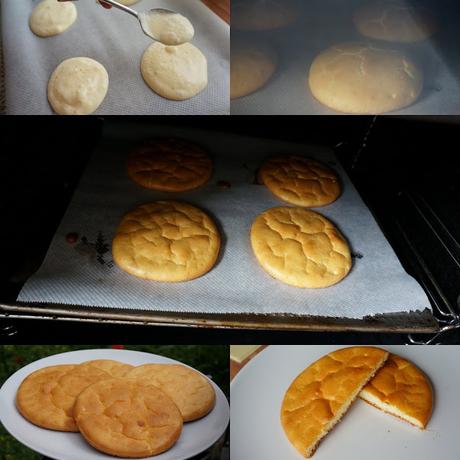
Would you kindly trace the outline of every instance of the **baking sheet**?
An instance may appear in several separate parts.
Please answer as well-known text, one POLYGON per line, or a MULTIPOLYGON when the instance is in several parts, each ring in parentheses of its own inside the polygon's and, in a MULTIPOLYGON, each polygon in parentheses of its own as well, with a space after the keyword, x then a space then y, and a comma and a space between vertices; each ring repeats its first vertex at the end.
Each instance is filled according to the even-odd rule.
MULTIPOLYGON (((323 440, 314 455, 314 460, 354 460, 358 458, 378 460, 403 460, 407 459, 428 460, 434 459, 453 460, 458 457, 458 441, 460 430, 457 420, 460 407, 458 392, 460 381, 460 368, 458 364, 458 351, 456 346, 429 347, 425 346, 383 346, 387 350, 410 360, 427 373, 434 387, 434 411, 426 430, 420 430, 359 400, 355 402, 347 414, 323 440)), ((325 354, 342 347, 332 346, 270 346, 255 357, 240 371, 231 384, 231 460, 261 459, 268 460, 299 460, 303 458, 288 441, 279 422, 280 406, 285 393, 291 382, 302 370, 325 354)))
MULTIPOLYGON (((308 87, 307 79, 311 64, 317 55, 329 47, 345 41, 356 41, 373 43, 377 46, 388 46, 385 42, 373 41, 362 36, 355 30, 352 19, 353 12, 357 6, 371 0, 310 0, 302 3, 302 13, 295 24, 283 29, 271 32, 244 32, 232 29, 232 40, 250 42, 259 40, 273 47, 279 55, 279 64, 276 73, 264 88, 248 96, 231 101, 231 113, 236 115, 251 114, 258 115, 271 114, 294 115, 335 115, 339 113, 323 105, 314 98, 308 87)), ((452 115, 460 113, 460 60, 454 44, 459 42, 460 8, 451 2, 442 2, 424 1, 437 15, 440 23, 439 29, 435 35, 428 40, 413 44, 389 44, 390 47, 399 49, 415 60, 422 68, 424 75, 424 88, 418 100, 410 106, 390 113, 397 115, 452 115)), ((263 5, 263 0, 257 0, 263 5)))
POLYGON ((47 83, 52 72, 65 59, 81 56, 90 57, 100 62, 108 70, 110 82, 107 96, 95 114, 123 114, 134 115, 163 114, 208 114, 223 115, 229 113, 229 26, 199 0, 142 0, 132 7, 139 11, 145 11, 154 7, 165 7, 181 13, 188 17, 195 26, 196 34, 192 43, 202 50, 208 61, 209 84, 203 92, 188 101, 170 101, 159 96, 146 85, 140 72, 140 63, 143 52, 153 42, 142 31, 138 22, 133 17, 114 8, 107 10, 96 4, 94 0, 79 0, 75 2, 78 12, 77 21, 63 34, 46 38, 37 37, 30 31, 28 23, 30 13, 39 0, 2 0, 2 28, 5 65, 6 103, 7 114, 53 114, 47 100, 47 83))
POLYGON ((25 284, 18 297, 20 302, 43 302, 58 304, 83 305, 132 310, 218 314, 264 314, 316 315, 324 317, 361 318, 372 315, 426 310, 431 306, 420 285, 405 271, 352 184, 329 149, 219 133, 151 125, 122 124, 111 120, 102 144, 91 160, 60 226, 55 235, 42 267, 25 284), (348 239, 354 256, 352 272, 339 284, 325 289, 299 289, 284 284, 272 278, 261 269, 252 253, 249 238, 249 229, 254 218, 265 209, 282 204, 263 186, 254 184, 254 174, 265 157, 281 152, 305 154, 321 160, 336 168, 343 182, 343 194, 335 203, 317 210, 333 221, 348 239), (183 283, 162 283, 138 279, 122 271, 112 262, 110 250, 113 234, 123 215, 140 204, 159 199, 176 199, 185 200, 204 209, 214 217, 222 233, 223 246, 217 265, 207 274, 199 279, 183 283), (140 188, 126 176, 125 161, 130 148, 139 140, 151 136, 175 136, 197 141, 208 148, 215 161, 214 176, 204 188, 186 193, 159 193, 140 188), (68 232, 78 232, 80 242, 72 246, 65 241, 68 232), (215 184, 220 180, 231 182, 231 188, 223 190, 215 184))

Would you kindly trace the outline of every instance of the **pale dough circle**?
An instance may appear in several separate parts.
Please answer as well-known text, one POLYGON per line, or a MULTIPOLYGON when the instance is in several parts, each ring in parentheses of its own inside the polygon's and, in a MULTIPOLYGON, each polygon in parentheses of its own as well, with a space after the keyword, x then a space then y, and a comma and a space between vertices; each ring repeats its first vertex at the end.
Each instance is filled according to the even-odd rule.
POLYGON ((173 446, 181 434, 183 423, 181 415, 177 407, 169 397, 159 389, 151 385, 144 385, 134 380, 133 379, 111 379, 93 384, 87 388, 79 395, 75 404, 74 414, 76 422, 81 433, 88 443, 98 450, 119 457, 139 458, 153 456, 165 451, 173 446))
POLYGON ((146 188, 170 192, 180 192, 194 189, 203 185, 210 179, 212 172, 212 162, 207 153, 202 147, 193 143, 179 139, 160 138, 158 139, 151 139, 133 150, 127 161, 127 171, 130 178, 138 184, 146 188))
POLYGON ((295 0, 263 0, 262 2, 258 0, 253 1, 249 0, 242 0, 232 3, 232 11, 231 26, 233 29, 257 31, 268 31, 283 28, 295 22, 299 14, 299 2, 295 0))
POLYGON ((386 1, 376 1, 364 5, 356 11, 353 19, 356 27, 361 34, 367 37, 392 42, 412 43, 427 39, 435 33, 437 27, 435 19, 427 9, 421 6, 413 6, 406 1, 390 0, 386 1))
POLYGON ((313 95, 319 102, 335 110, 346 113, 365 114, 377 114, 400 109, 410 105, 416 101, 422 91, 423 81, 422 72, 414 62, 399 51, 385 48, 378 48, 371 45, 358 43, 344 43, 332 47, 319 54, 314 60, 310 68, 308 84, 313 95))
POLYGON ((121 3, 128 6, 131 5, 132 5, 138 2, 140 0, 117 0, 121 3))
POLYGON ((185 281, 197 278, 205 274, 215 265, 220 249, 220 236, 216 226, 210 217, 200 209, 186 203, 171 201, 159 201, 143 205, 125 215, 116 232, 112 246, 113 259, 121 269, 135 276, 146 279, 167 282, 174 282, 185 281))
POLYGON ((55 69, 50 78, 48 85, 48 97, 50 104, 56 113, 63 115, 84 115, 93 113, 99 107, 106 95, 109 83, 109 77, 105 68, 99 63, 92 59, 84 57, 78 57, 65 60, 55 69))
POLYGON ((231 100, 248 95, 258 90, 267 84, 275 72, 277 65, 277 55, 273 50, 266 46, 258 44, 253 45, 251 44, 245 45, 241 44, 235 45, 232 44, 231 61, 231 100))
POLYGON ((347 275, 351 268, 351 254, 347 243, 342 235, 330 221, 318 213, 303 208, 291 207, 276 207, 268 210, 259 215, 254 221, 251 228, 251 245, 258 262, 266 272, 276 279, 293 286, 303 288, 322 288, 330 286, 339 282, 347 275))
POLYGON ((192 421, 203 417, 209 413, 215 405, 215 392, 213 387, 205 377, 198 372, 192 369, 182 365, 164 364, 146 364, 133 368, 126 376, 126 378, 132 378, 137 380, 146 384, 151 384, 159 388, 167 394, 175 403, 179 409, 185 422, 192 421))
POLYGON ((292 155, 279 156, 268 159, 262 166, 259 172, 259 177, 262 182, 271 192, 284 201, 299 206, 312 207, 323 206, 332 203, 340 196, 341 188, 338 176, 331 168, 313 159, 292 155))
POLYGON ((29 26, 33 33, 41 37, 46 37, 59 34, 67 30, 75 21, 77 17, 77 10, 73 2, 59 2, 56 0, 44 0, 36 5, 29 19, 29 26))
POLYGON ((185 100, 193 97, 205 89, 208 82, 207 59, 200 50, 189 42, 178 46, 167 46, 157 42, 149 46, 144 53, 141 62, 141 72, 144 79, 148 86, 159 95, 168 99, 175 100, 185 100))
POLYGON ((150 14, 140 14, 139 18, 143 26, 144 30, 147 30, 149 34, 163 44, 172 46, 182 44, 191 41, 195 33, 194 28, 190 21, 185 17, 177 13, 160 13, 150 14))

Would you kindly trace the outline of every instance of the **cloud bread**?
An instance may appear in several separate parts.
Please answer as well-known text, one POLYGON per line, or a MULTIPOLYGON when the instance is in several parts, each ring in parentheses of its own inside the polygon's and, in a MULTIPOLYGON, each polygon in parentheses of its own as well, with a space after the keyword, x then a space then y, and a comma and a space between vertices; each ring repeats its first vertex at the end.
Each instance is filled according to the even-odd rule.
POLYGON ((80 368, 84 366, 89 367, 94 367, 98 369, 102 370, 108 373, 112 377, 116 378, 125 376, 130 370, 134 368, 134 366, 117 361, 113 360, 107 360, 102 359, 98 360, 93 360, 85 362, 80 364, 80 368))
POLYGON ((337 111, 355 114, 377 114, 397 110, 410 105, 416 101, 422 91, 423 81, 423 74, 414 62, 398 50, 376 47, 370 44, 352 43, 339 44, 325 50, 315 58, 310 68, 308 84, 313 95, 319 102, 337 111))
POLYGON ((412 363, 392 353, 385 364, 368 384, 364 388, 359 395, 361 399, 388 413, 396 416, 422 429, 425 428, 431 416, 433 405, 433 392, 431 384, 425 374, 412 363))
POLYGON ((68 29, 73 24, 77 18, 77 10, 75 5, 70 2, 60 2, 57 0, 43 0, 35 6, 29 19, 29 26, 33 33, 41 37, 47 37, 57 35, 62 33, 68 29))
POLYGON ((190 190, 202 186, 210 179, 212 172, 212 163, 205 150, 192 143, 177 139, 154 139, 146 142, 132 152, 128 159, 127 166, 127 171, 130 178, 141 186, 151 189, 170 192, 177 192, 190 190))
POLYGON ((278 58, 275 52, 269 47, 260 43, 242 43, 234 44, 232 41, 231 64, 231 85, 230 98, 234 99, 246 96, 257 91, 267 84, 273 75, 277 66, 278 58))
POLYGON ((367 347, 352 347, 338 350, 322 357, 303 371, 292 383, 286 393, 281 408, 281 423, 288 439, 299 452, 307 458, 312 456, 321 440, 335 425, 344 415, 361 390, 385 362, 389 353, 379 348, 367 347))
POLYGON ((268 187, 271 192, 281 199, 287 202, 298 206, 315 207, 330 204, 340 196, 341 190, 339 179, 337 175, 332 169, 321 163, 315 160, 294 155, 274 157, 266 161, 260 169, 259 176, 264 184, 268 187))
POLYGON ((181 433, 183 422, 180 412, 172 400, 161 390, 151 385, 144 385, 132 379, 110 379, 93 384, 84 390, 77 399, 74 411, 75 420, 84 438, 95 448, 108 454, 123 457, 135 458, 146 457, 158 454, 170 448, 177 440, 181 433))
POLYGON ((91 384, 101 380, 111 378, 111 375, 104 371, 95 367, 82 365, 65 365, 63 366, 53 366, 42 369, 31 374, 21 384, 17 393, 17 405, 19 410, 29 421, 45 428, 62 431, 78 431, 72 417, 73 406, 76 398, 81 391, 91 384))
POLYGON ((244 0, 232 3, 232 22, 231 26, 235 29, 257 31, 268 31, 283 28, 293 23, 297 19, 299 12, 299 3, 295 0, 263 0, 262 2, 259 0, 252 1, 244 0))
POLYGON ((424 40, 428 38, 434 34, 437 28, 436 21, 429 11, 424 7, 420 5, 416 6, 407 1, 393 0, 371 2, 360 7, 356 12, 353 19, 356 27, 361 34, 367 37, 392 42, 412 43, 424 40))
POLYGON ((273 277, 289 285, 305 288, 322 288, 335 284, 344 278, 351 268, 351 257, 348 245, 344 238, 331 222, 318 213, 301 208, 287 207, 276 207, 268 210, 259 215, 252 224, 251 233, 251 244, 257 259, 263 269, 273 277))
POLYGON ((210 217, 199 209, 189 204, 175 201, 158 201, 140 206, 126 215, 120 224, 113 239, 112 252, 114 260, 121 269, 135 276, 146 279, 167 282, 174 282, 185 281, 197 278, 208 272, 214 265, 218 257, 220 246, 220 236, 214 223, 210 217))
POLYGON ((60 384, 60 378, 68 372, 77 366, 71 365, 57 365, 40 369, 32 373, 25 378, 18 389, 16 397, 16 405, 19 411, 27 420, 36 425, 45 428, 62 431, 78 431, 72 415, 72 406, 63 401, 57 390, 60 384))
POLYGON ((134 378, 141 382, 151 384, 159 388, 163 391, 175 402, 179 409, 185 422, 198 419, 209 413, 215 405, 215 393, 214 389, 207 379, 198 372, 185 366, 180 365, 158 364, 147 364, 136 367, 125 376, 128 378, 134 378))

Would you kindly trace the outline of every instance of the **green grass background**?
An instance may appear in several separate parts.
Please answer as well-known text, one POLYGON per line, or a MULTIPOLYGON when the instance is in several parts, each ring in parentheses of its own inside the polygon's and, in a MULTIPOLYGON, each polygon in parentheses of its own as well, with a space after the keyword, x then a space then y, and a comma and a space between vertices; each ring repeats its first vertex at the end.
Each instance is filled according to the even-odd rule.
MULTIPOLYGON (((224 392, 229 397, 229 346, 193 345, 123 345, 123 349, 147 352, 175 359, 193 367, 205 374, 211 376, 213 380, 224 392)), ((36 360, 55 354, 82 349, 105 348, 110 348, 115 346, 87 345, 6 345, 0 347, 0 387, 7 378, 22 367, 36 360)), ((25 447, 8 434, 0 423, 0 460, 40 460, 42 456, 25 447)))

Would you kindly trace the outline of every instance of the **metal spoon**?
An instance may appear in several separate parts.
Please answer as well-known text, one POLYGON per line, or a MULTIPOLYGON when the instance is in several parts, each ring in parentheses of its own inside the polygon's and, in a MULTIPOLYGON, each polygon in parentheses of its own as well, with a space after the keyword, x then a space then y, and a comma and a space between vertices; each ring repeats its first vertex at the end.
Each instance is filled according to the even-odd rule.
POLYGON ((138 19, 140 23, 142 29, 145 34, 151 38, 157 41, 162 42, 157 33, 148 26, 149 18, 155 15, 176 15, 180 16, 179 14, 173 11, 166 9, 162 8, 158 8, 152 9, 146 12, 138 12, 128 7, 113 0, 102 0, 106 3, 110 4, 115 7, 125 12, 130 14, 138 19))

